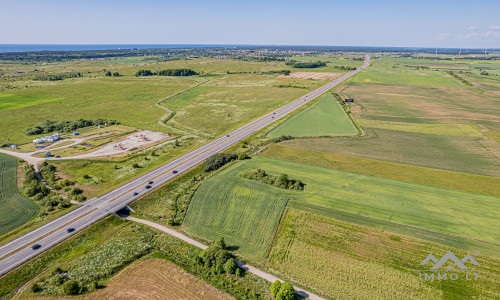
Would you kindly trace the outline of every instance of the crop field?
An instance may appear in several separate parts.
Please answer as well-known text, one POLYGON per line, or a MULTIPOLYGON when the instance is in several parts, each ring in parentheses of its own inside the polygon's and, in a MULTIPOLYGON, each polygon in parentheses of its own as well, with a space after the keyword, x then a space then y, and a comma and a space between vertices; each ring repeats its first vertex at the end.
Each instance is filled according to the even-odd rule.
POLYGON ((254 193, 259 195, 265 203, 277 195, 284 199, 292 199, 324 207, 327 210, 331 208, 382 220, 405 224, 429 230, 468 237, 496 243, 500 242, 500 236, 495 228, 499 221, 494 214, 500 209, 497 197, 458 191, 396 180, 341 171, 262 157, 255 157, 250 160, 240 162, 211 178, 196 191, 186 217, 186 226, 191 222, 200 222, 209 228, 216 220, 214 216, 224 215, 236 220, 237 228, 254 225, 245 218, 237 220, 239 214, 232 215, 225 212, 231 203, 219 196, 222 192, 229 199, 248 197, 251 192, 247 190, 250 185, 254 193), (243 179, 239 174, 261 168, 271 175, 288 174, 290 178, 301 180, 305 183, 305 191, 295 191, 285 190, 250 180, 243 179), (267 190, 274 194, 268 194, 267 190), (196 215, 198 219, 192 217, 196 215))
POLYGON ((356 138, 320 138, 289 140, 282 143, 287 146, 362 157, 372 159, 381 160, 418 166, 480 175, 500 177, 500 162, 497 155, 499 148, 498 144, 486 137, 462 136, 453 136, 381 129, 366 130, 367 136, 356 138))
POLYGON ((384 129, 400 131, 413 132, 431 134, 437 134, 455 136, 484 136, 483 132, 482 132, 475 126, 471 124, 431 124, 421 123, 399 122, 382 121, 378 120, 362 119, 355 120, 361 125, 365 127, 384 129))
POLYGON ((17 109, 25 107, 32 106, 49 102, 64 100, 61 98, 53 98, 39 97, 26 95, 4 94, 0 94, 0 111, 8 111, 17 109))
POLYGON ((184 231, 215 241, 222 235, 225 239, 227 244, 236 247, 238 252, 254 259, 261 259, 267 256, 275 233, 283 211, 289 196, 282 193, 280 189, 240 177, 241 168, 230 167, 219 174, 206 180, 198 189, 191 200, 183 225, 184 231))
POLYGON ((25 224, 34 217, 38 212, 38 208, 34 203, 20 195, 18 191, 17 178, 17 161, 16 159, 4 154, 0 154, 0 232, 0 236, 8 232, 25 224))
POLYGON ((357 129, 354 126, 349 118, 333 96, 331 93, 324 96, 310 107, 304 110, 287 120, 279 126, 271 131, 267 136, 270 137, 278 137, 284 135, 288 136, 289 135, 296 137, 313 136, 319 136, 354 135, 358 133, 357 129))
POLYGON ((162 299, 232 299, 231 297, 209 285, 202 282, 197 278, 171 262, 160 259, 145 259, 132 264, 115 276, 106 284, 106 288, 95 291, 87 295, 60 297, 44 297, 43 299, 124 299, 148 299, 157 298, 160 294, 162 299))
POLYGON ((263 156, 311 165, 361 174, 369 175, 388 178, 451 189, 500 197, 500 178, 448 171, 431 168, 427 168, 410 165, 379 160, 369 159, 349 155, 334 153, 317 151, 301 148, 289 147, 282 144, 269 145, 267 150, 262 153, 263 156))
MULTIPOLYGON (((451 247, 394 234, 389 232, 353 224, 322 216, 294 209, 287 209, 268 260, 268 266, 302 284, 331 298, 354 299, 459 299, 482 298, 494 299, 500 297, 500 273, 498 267, 500 259, 471 253, 479 264, 480 273, 477 281, 457 280, 437 280, 431 281, 419 280, 420 263, 430 253, 437 257, 444 255, 451 247)), ((451 248, 451 251, 460 258, 466 255, 466 251, 451 248)))

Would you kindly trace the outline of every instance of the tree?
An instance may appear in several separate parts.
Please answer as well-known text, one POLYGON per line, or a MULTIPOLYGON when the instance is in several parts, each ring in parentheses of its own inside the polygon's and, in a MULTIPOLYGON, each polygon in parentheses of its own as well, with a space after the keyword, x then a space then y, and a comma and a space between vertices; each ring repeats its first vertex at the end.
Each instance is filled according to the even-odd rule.
POLYGON ((270 288, 272 297, 275 298, 278 294, 281 288, 281 282, 278 280, 276 280, 276 281, 272 283, 270 288))
POLYGON ((289 183, 289 179, 287 174, 281 174, 280 177, 279 182, 280 186, 284 188, 288 188, 289 183))
POLYGON ((249 156, 245 153, 240 153, 238 156, 238 160, 244 160, 249 158, 249 156))
POLYGON ((75 295, 79 294, 80 288, 78 283, 74 280, 69 280, 62 285, 62 288, 65 294, 70 295, 75 295))
POLYGON ((117 77, 121 75, 117 72, 114 72, 112 75, 115 77, 117 77))
POLYGON ((236 262, 233 258, 231 258, 227 260, 223 267, 225 272, 226 272, 230 274, 234 274, 238 268, 238 266, 236 262))
POLYGON ((295 292, 292 284, 288 282, 284 282, 281 286, 280 290, 279 291, 276 296, 276 299, 279 300, 293 300, 295 297, 295 292))
POLYGON ((105 74, 105 76, 112 76, 112 73, 109 71, 108 70, 105 74))
POLYGON ((31 291, 34 293, 40 292, 42 289, 38 283, 34 283, 31 287, 31 291))
POLYGON ((222 249, 226 249, 226 245, 227 246, 225 242, 224 237, 220 237, 218 241, 217 240, 216 245, 222 249))

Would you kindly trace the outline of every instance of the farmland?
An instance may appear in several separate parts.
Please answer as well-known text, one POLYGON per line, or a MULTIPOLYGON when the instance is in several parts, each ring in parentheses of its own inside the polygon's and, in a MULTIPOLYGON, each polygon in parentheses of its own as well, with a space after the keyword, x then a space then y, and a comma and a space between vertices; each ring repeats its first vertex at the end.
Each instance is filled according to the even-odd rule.
POLYGON ((288 197, 282 194, 280 190, 259 182, 242 178, 238 175, 240 170, 233 168, 228 168, 217 175, 206 180, 198 189, 192 199, 183 224, 183 229, 192 234, 199 235, 215 242, 222 235, 230 246, 236 246, 239 252, 254 259, 261 259, 267 256, 270 246, 288 197))
POLYGON ((296 137, 313 136, 325 136, 348 135, 353 135, 357 134, 357 130, 352 123, 349 118, 333 96, 332 94, 327 94, 310 107, 287 120, 279 126, 271 131, 267 136, 272 137, 278 137, 283 135, 296 137))
MULTIPOLYGON (((497 258, 473 254, 481 267, 480 279, 473 281, 458 280, 434 281, 419 281, 420 262, 431 252, 438 258, 451 249, 449 247, 404 236, 396 235, 380 230, 344 222, 331 218, 320 216, 294 209, 288 209, 282 222, 274 245, 270 254, 268 263, 270 267, 304 285, 332 298, 355 299, 388 299, 452 299, 481 297, 488 298, 497 298, 499 294, 500 273, 497 267, 500 262, 497 258)), ((452 252, 460 258, 468 253, 454 248, 452 252)))
POLYGON ((0 205, 2 209, 0 211, 0 236, 8 232, 25 224, 34 217, 38 212, 38 208, 34 203, 20 195, 18 191, 17 178, 17 160, 5 154, 0 154, 0 205))
POLYGON ((359 138, 323 138, 301 139, 286 141, 282 143, 287 146, 327 152, 343 154, 418 166, 488 176, 500 176, 500 162, 494 154, 498 149, 498 144, 485 137, 467 136, 454 136, 382 129, 375 129, 365 128, 367 135, 359 138))
MULTIPOLYGON (((216 236, 230 234, 230 228, 248 228, 248 226, 257 226, 264 218, 254 219, 255 211, 246 213, 253 217, 241 218, 241 213, 230 214, 230 209, 242 209, 243 205, 237 206, 231 199, 250 199, 251 195, 270 206, 268 199, 292 199, 320 206, 327 210, 331 208, 386 221, 405 224, 428 230, 499 243, 500 237, 492 225, 498 222, 494 212, 499 210, 497 197, 475 194, 396 180, 340 171, 262 157, 255 157, 250 160, 234 165, 206 181, 210 184, 203 184, 195 194, 187 214, 185 224, 187 231, 195 233, 190 222, 196 222, 206 227, 200 226, 198 234, 209 236, 211 240, 216 236), (251 180, 244 180, 240 176, 244 171, 262 169, 271 175, 287 174, 292 178, 302 180, 305 184, 304 191, 293 192, 284 190, 251 180), (231 224, 223 219, 217 221, 218 216, 231 220, 231 224), (204 228, 211 228, 210 232, 203 233, 204 228), (210 225, 218 222, 226 225, 210 225), (471 212, 470 207, 475 208, 471 212)), ((244 245, 251 237, 246 236, 237 243, 244 250, 244 245)), ((251 233, 261 236, 261 232, 255 230, 251 233)))
POLYGON ((451 189, 496 196, 500 196, 500 178, 448 171, 431 168, 420 167, 407 164, 396 163, 380 160, 368 159, 349 155, 327 152, 309 150, 302 148, 289 147, 282 144, 277 144, 269 146, 261 155, 268 157, 311 165, 362 174, 388 178, 451 189))

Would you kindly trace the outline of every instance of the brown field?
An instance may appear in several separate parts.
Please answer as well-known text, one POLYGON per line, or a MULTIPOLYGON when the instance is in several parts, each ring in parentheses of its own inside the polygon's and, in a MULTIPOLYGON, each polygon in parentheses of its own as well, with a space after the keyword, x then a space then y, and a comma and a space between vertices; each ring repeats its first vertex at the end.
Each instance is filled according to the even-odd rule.
POLYGON ((292 74, 291 72, 288 76, 282 75, 277 77, 282 78, 288 78, 307 79, 314 79, 331 80, 336 78, 341 75, 343 75, 341 73, 321 72, 294 72, 292 74))
POLYGON ((209 285, 178 267, 174 263, 159 259, 148 259, 137 262, 126 268, 110 280, 105 287, 89 294, 80 296, 62 297, 38 297, 35 299, 125 299, 208 299, 233 299, 233 298, 209 285))

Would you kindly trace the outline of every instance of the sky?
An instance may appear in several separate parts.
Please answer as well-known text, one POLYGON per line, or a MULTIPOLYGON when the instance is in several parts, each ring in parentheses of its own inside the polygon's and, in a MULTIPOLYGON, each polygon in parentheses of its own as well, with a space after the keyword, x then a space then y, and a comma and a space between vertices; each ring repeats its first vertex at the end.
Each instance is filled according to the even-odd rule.
POLYGON ((44 0, 0 0, 2 15, 0 19, 0 44, 208 44, 287 45, 368 46, 500 48, 500 0, 453 1, 443 0, 428 1, 386 0, 357 0, 353 1, 321 0, 274 0, 233 1, 221 0, 196 1, 144 0, 140 1, 122 0, 44 0))

